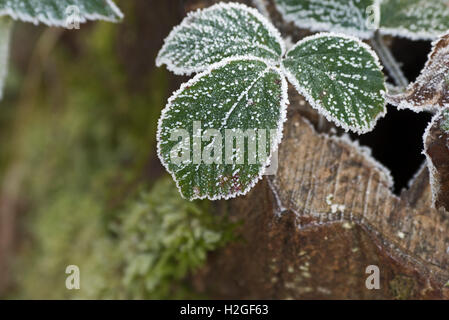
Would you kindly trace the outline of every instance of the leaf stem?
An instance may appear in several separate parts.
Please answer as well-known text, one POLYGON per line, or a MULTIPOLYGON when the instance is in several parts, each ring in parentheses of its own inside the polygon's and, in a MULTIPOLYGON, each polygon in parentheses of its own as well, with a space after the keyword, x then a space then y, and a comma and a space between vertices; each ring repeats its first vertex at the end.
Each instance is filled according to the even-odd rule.
POLYGON ((398 86, 402 89, 407 87, 409 83, 403 73, 401 68, 399 64, 394 57, 390 50, 385 44, 382 37, 377 30, 375 34, 371 40, 371 44, 379 56, 383 64, 388 71, 391 76, 396 84, 398 86))

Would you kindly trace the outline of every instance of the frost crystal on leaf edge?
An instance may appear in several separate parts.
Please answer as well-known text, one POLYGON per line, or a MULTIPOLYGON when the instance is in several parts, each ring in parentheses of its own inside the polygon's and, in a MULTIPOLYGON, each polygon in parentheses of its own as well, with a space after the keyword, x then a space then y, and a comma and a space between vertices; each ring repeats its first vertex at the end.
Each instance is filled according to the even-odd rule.
MULTIPOLYGON (((22 12, 18 12, 10 8, 0 9, 0 16, 9 16, 13 19, 31 23, 38 25, 40 22, 48 26, 62 27, 66 27, 66 20, 55 19, 51 20, 46 18, 41 15, 37 17, 34 17, 29 14, 22 12)), ((93 21, 98 20, 102 20, 112 22, 117 22, 125 16, 115 3, 111 0, 104 0, 105 5, 109 6, 114 13, 119 19, 119 20, 113 17, 105 16, 97 13, 93 14, 89 13, 81 12, 79 19, 79 23, 84 23, 91 19, 93 21)))
MULTIPOLYGON (((299 93, 306 99, 308 103, 329 121, 334 123, 346 131, 351 130, 359 134, 363 134, 372 131, 380 118, 384 117, 387 112, 385 105, 384 107, 384 111, 379 113, 371 122, 371 126, 363 128, 353 127, 337 119, 317 101, 312 96, 305 88, 301 86, 295 76, 281 64, 281 68, 283 72, 299 93)), ((370 46, 355 37, 344 34, 322 32, 302 39, 289 50, 293 50, 298 46, 303 44, 304 42, 317 39, 323 37, 338 37, 354 41, 367 51, 373 58, 377 67, 381 70, 383 70, 383 66, 381 64, 377 55, 370 46)), ((383 98, 386 99, 386 91, 381 92, 383 98)))
POLYGON ((168 70, 177 75, 184 75, 188 76, 208 69, 209 66, 205 66, 188 68, 178 67, 173 64, 170 59, 161 56, 161 54, 166 48, 172 40, 183 27, 187 25, 187 22, 190 17, 216 9, 239 9, 247 12, 251 14, 262 23, 262 24, 267 30, 277 41, 281 48, 281 52, 279 59, 284 55, 286 50, 284 41, 279 31, 273 25, 270 21, 257 10, 240 3, 236 3, 232 2, 228 3, 221 3, 221 2, 209 7, 189 12, 180 24, 176 26, 164 40, 164 44, 159 53, 156 59, 156 66, 160 67, 165 64, 168 70))
POLYGON ((204 71, 196 75, 188 81, 182 84, 180 88, 172 94, 168 101, 166 106, 162 111, 161 115, 158 121, 157 138, 157 154, 160 161, 164 167, 174 180, 181 196, 187 200, 191 201, 197 199, 201 200, 208 199, 213 201, 222 199, 226 200, 247 194, 261 179, 267 167, 271 164, 271 160, 273 153, 277 151, 283 136, 284 123, 287 118, 287 107, 289 103, 288 96, 288 85, 285 76, 281 70, 268 61, 257 57, 245 56, 236 56, 227 58, 210 66, 204 71), (281 79, 281 91, 282 97, 279 103, 280 110, 280 117, 278 122, 276 140, 272 141, 270 148, 270 153, 265 162, 261 164, 261 169, 258 176, 248 185, 246 189, 226 195, 221 194, 211 197, 207 195, 201 196, 194 196, 189 199, 185 198, 174 173, 170 171, 168 165, 163 159, 161 149, 161 140, 162 124, 165 114, 170 110, 172 103, 187 87, 191 87, 193 85, 204 76, 208 75, 213 71, 226 65, 231 62, 240 60, 245 61, 255 60, 263 62, 267 65, 267 69, 271 69, 278 73, 281 79))

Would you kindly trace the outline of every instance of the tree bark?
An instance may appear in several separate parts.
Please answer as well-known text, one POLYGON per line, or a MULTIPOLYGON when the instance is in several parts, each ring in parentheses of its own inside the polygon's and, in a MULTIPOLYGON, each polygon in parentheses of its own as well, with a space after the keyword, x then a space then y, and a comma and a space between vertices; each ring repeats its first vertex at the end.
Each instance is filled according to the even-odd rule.
MULTIPOLYGON (((316 114, 304 99, 290 90, 289 119, 285 126, 284 137, 279 150, 279 167, 275 177, 266 177, 246 196, 218 204, 218 210, 224 209, 234 221, 244 221, 240 231, 241 240, 211 255, 206 266, 192 280, 198 290, 214 298, 229 299, 410 299, 449 298, 449 221, 445 212, 433 209, 427 167, 422 167, 407 190, 396 196, 391 191, 392 183, 388 172, 363 148, 348 138, 318 132, 315 128, 323 129, 316 114), (380 289, 367 289, 366 282, 371 273, 367 273, 367 266, 378 266, 380 273, 380 289)), ((307 33, 282 22, 271 1, 264 1, 277 27, 294 39, 307 33)), ((187 9, 210 5, 212 1, 190 1, 187 9)))

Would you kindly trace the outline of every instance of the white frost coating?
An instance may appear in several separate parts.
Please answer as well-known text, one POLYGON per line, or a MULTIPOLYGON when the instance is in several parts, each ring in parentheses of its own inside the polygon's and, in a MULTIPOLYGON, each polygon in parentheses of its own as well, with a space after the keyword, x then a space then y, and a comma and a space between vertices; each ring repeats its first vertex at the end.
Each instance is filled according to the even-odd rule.
POLYGON ((442 116, 442 112, 438 112, 432 119, 427 127, 423 136, 423 142, 425 147, 422 152, 425 156, 427 161, 427 165, 429 172, 429 177, 431 189, 432 197, 432 205, 434 208, 441 187, 436 177, 439 173, 433 164, 432 159, 425 149, 427 145, 427 139, 433 126, 435 125, 442 116))
MULTIPOLYGON (((313 97, 310 91, 301 85, 294 75, 281 64, 281 69, 299 93, 306 99, 308 103, 329 121, 334 123, 346 131, 351 130, 359 134, 363 134, 373 130, 377 122, 380 118, 384 117, 387 111, 384 105, 384 111, 379 113, 371 122, 369 126, 361 127, 363 128, 350 126, 343 122, 337 119, 325 108, 317 101, 313 97)), ((378 57, 371 47, 357 38, 349 35, 332 33, 319 33, 305 38, 301 40, 292 47, 290 51, 301 45, 305 42, 324 37, 338 37, 353 41, 355 42, 363 48, 373 57, 375 64, 379 70, 383 69, 378 57)), ((381 94, 384 99, 386 99, 386 92, 382 90, 381 94)))
POLYGON ((339 211, 340 213, 344 214, 346 207, 344 204, 335 204, 332 202, 334 198, 333 194, 328 194, 325 200, 327 205, 331 208, 331 213, 335 214, 336 213, 339 211))
POLYGON ((408 182, 407 184, 407 188, 410 189, 412 187, 416 180, 418 178, 422 171, 427 165, 427 161, 423 161, 423 162, 413 176, 408 182))
POLYGON ((89 0, 67 0, 63 1, 59 0, 58 5, 55 1, 44 3, 46 1, 32 0, 1 0, 4 2, 6 1, 6 5, 0 9, 0 16, 9 16, 13 19, 36 24, 42 23, 48 26, 67 27, 67 21, 64 17, 65 11, 70 5, 77 6, 80 10, 79 22, 84 23, 90 20, 102 20, 112 22, 117 22, 124 17, 123 13, 121 11, 112 0, 104 0, 104 5, 108 7, 114 15, 111 16, 98 13, 85 11, 85 2, 89 0), (35 11, 40 12, 37 16, 34 16, 25 10, 26 5, 31 5, 35 11), (55 10, 55 6, 58 8, 57 13, 55 10))
POLYGON ((407 38, 413 40, 433 40, 439 37, 444 33, 446 24, 449 19, 449 8, 444 0, 380 0, 382 10, 379 32, 384 35, 407 38), (387 14, 392 16, 389 22, 381 19, 387 14), (447 22, 444 24, 441 22, 447 22))
POLYGON ((12 29, 13 24, 11 18, 1 18, 0 21, 0 99, 4 98, 3 97, 3 92, 5 80, 8 72, 9 50, 10 40, 12 29))
MULTIPOLYGON (((200 18, 204 19, 208 18, 219 19, 213 16, 214 11, 237 9, 238 10, 257 19, 261 24, 277 42, 281 50, 280 54, 273 52, 273 56, 276 56, 279 61, 285 52, 285 44, 279 31, 273 26, 271 22, 255 9, 239 3, 230 3, 219 3, 204 9, 199 9, 188 14, 181 23, 173 29, 165 40, 163 45, 156 59, 156 66, 159 67, 165 64, 170 71, 177 75, 189 75, 207 70, 211 64, 218 62, 208 63, 206 55, 201 63, 195 65, 191 61, 187 61, 186 66, 180 66, 175 63, 179 58, 188 54, 188 52, 171 53, 167 54, 169 47, 174 44, 182 33, 183 29, 193 28, 199 31, 205 31, 199 26, 195 25, 195 20, 200 18), (180 55, 178 58, 176 54, 180 55)), ((248 47, 261 45, 254 42, 254 37, 249 38, 245 38, 243 33, 249 30, 240 30, 240 34, 236 36, 233 40, 248 41, 248 43, 243 43, 248 47)), ((261 46, 261 49, 268 51, 273 50, 267 46, 261 46)), ((227 57, 238 56, 242 56, 242 54, 233 54, 227 57)), ((214 38, 213 41, 220 41, 220 39, 214 38)), ((202 52, 197 52, 194 57, 202 52)), ((197 39, 200 42, 205 39, 197 39)), ((209 27, 208 31, 213 30, 209 27)), ((221 32, 227 31, 223 29, 221 32)), ((216 45, 220 44, 217 42, 216 45)))
MULTIPOLYGON (((278 10, 286 21, 294 23, 299 28, 308 29, 314 32, 319 31, 330 31, 338 33, 342 33, 356 36, 363 39, 370 39, 373 35, 375 30, 366 29, 366 24, 367 20, 362 11, 357 6, 362 0, 348 0, 344 1, 328 0, 314 0, 302 1, 308 3, 312 10, 308 11, 303 8, 301 3, 289 5, 282 2, 284 1, 275 0, 275 5, 278 10), (358 28, 340 25, 349 22, 358 28), (325 10, 334 11, 331 13, 325 10)), ((379 7, 379 2, 376 0, 369 5, 379 7)), ((366 10, 367 6, 362 9, 366 10)))
POLYGON ((423 32, 415 33, 410 31, 405 28, 391 28, 381 27, 380 26, 379 31, 382 35, 387 35, 395 37, 399 37, 409 39, 415 41, 424 41, 433 40, 437 38, 442 34, 441 32, 435 33, 427 32, 423 32))
POLYGON ((449 80, 449 66, 448 62, 449 56, 449 33, 446 33, 432 43, 432 49, 428 55, 427 61, 424 67, 414 83, 410 83, 405 92, 397 94, 387 94, 387 102, 395 106, 399 109, 408 109, 417 112, 427 111, 434 112, 442 108, 449 107, 449 90, 448 86, 449 80))
POLYGON ((157 153, 160 160, 165 169, 170 173, 182 197, 186 199, 183 195, 182 190, 176 177, 175 173, 170 171, 168 164, 164 160, 161 151, 161 141, 162 123, 165 117, 166 113, 171 109, 172 103, 187 87, 191 87, 203 77, 208 75, 215 70, 225 66, 229 63, 235 61, 249 61, 253 60, 262 62, 267 65, 267 70, 272 70, 279 74, 281 81, 281 93, 282 97, 280 103, 280 116, 277 125, 277 133, 275 139, 271 142, 270 149, 270 153, 265 162, 261 164, 261 169, 258 176, 243 190, 228 194, 219 194, 212 197, 208 195, 200 196, 195 194, 191 199, 187 199, 191 201, 197 199, 201 199, 218 200, 222 199, 227 200, 238 196, 247 194, 263 176, 266 169, 271 163, 272 154, 276 152, 283 136, 283 131, 284 123, 287 118, 287 107, 289 103, 288 96, 288 85, 284 75, 282 74, 281 70, 268 61, 257 57, 246 56, 238 57, 230 57, 223 60, 208 67, 208 69, 196 75, 187 82, 183 83, 179 89, 169 98, 166 106, 162 111, 161 115, 158 122, 157 139, 157 153))
POLYGON ((280 197, 278 192, 276 188, 270 178, 271 177, 267 177, 267 181, 270 188, 272 192, 276 202, 277 206, 277 210, 275 210, 275 215, 279 217, 285 212, 288 210, 283 204, 280 197))

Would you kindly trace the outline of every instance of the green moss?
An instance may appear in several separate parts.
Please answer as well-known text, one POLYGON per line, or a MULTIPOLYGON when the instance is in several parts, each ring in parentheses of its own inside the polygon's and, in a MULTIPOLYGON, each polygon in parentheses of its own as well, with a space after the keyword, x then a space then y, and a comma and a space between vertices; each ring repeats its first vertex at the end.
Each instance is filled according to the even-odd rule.
POLYGON ((150 194, 143 193, 139 201, 133 203, 123 216, 123 227, 121 231, 121 248, 125 256, 126 265, 125 272, 125 287, 132 290, 131 296, 146 299, 185 298, 186 288, 182 281, 188 273, 194 270, 204 263, 208 252, 216 249, 232 239, 233 225, 221 220, 204 210, 204 206, 208 202, 198 203, 188 202, 180 198, 178 191, 173 182, 170 178, 166 178, 156 184, 150 194))
POLYGON ((161 298, 194 297, 185 279, 205 261, 207 253, 227 243, 232 237, 233 225, 212 214, 208 202, 188 202, 181 199, 172 179, 164 178, 158 182, 143 180, 149 159, 155 156, 155 135, 158 117, 166 99, 168 81, 166 72, 161 68, 149 73, 145 85, 149 88, 140 92, 129 92, 125 89, 127 80, 116 53, 117 27, 111 24, 96 24, 91 30, 81 31, 83 36, 78 39, 85 52, 76 57, 62 45, 54 53, 56 64, 61 73, 59 79, 61 88, 69 88, 61 100, 53 97, 55 91, 50 88, 41 88, 38 93, 39 99, 29 99, 36 105, 23 113, 17 113, 9 117, 17 120, 18 128, 10 147, 2 149, 0 163, 19 164, 25 178, 22 182, 21 198, 28 208, 21 222, 26 235, 13 267, 17 288, 10 296, 16 298, 42 299, 115 298, 161 298), (65 286, 65 270, 68 265, 79 265, 81 276, 81 290, 67 290, 65 286))
POLYGON ((389 282, 390 290, 391 294, 395 300, 407 300, 412 298, 414 294, 415 286, 415 284, 414 279, 406 276, 401 275, 397 275, 394 279, 389 282))

